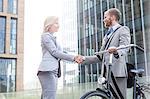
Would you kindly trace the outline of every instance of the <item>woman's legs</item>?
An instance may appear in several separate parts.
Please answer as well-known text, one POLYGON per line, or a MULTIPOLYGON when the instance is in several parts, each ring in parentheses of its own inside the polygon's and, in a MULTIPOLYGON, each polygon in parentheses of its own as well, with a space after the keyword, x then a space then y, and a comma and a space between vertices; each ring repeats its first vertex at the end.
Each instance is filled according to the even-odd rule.
POLYGON ((41 94, 42 98, 40 99, 56 99, 56 95, 57 85, 57 79, 58 81, 57 73, 56 73, 52 71, 45 71, 43 72, 44 71, 38 73, 38 77, 40 81, 42 88, 42 96, 41 94))

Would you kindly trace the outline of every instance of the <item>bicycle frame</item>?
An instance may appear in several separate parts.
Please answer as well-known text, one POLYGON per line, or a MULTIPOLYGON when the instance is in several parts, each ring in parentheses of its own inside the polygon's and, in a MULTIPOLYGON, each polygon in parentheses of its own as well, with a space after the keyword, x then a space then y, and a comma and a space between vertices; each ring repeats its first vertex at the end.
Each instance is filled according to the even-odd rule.
MULTIPOLYGON (((106 76, 107 79, 105 83, 106 85, 106 89, 105 89, 107 94, 108 94, 109 99, 112 99, 113 97, 110 87, 112 86, 110 85, 111 79, 111 70, 113 57, 113 52, 111 55, 110 53, 109 59, 108 72, 108 74, 106 76)), ((118 98, 116 91, 115 93, 118 98)))
POLYGON ((134 78, 134 82, 133 91, 133 99, 136 99, 136 87, 137 79, 136 75, 137 77, 137 73, 134 78))
POLYGON ((108 91, 110 95, 110 99, 112 98, 112 94, 110 90, 110 85, 111 73, 112 62, 113 54, 110 54, 109 62, 108 75, 107 84, 106 82, 107 91, 108 91))
MULTIPOLYGON (((110 90, 110 83, 111 73, 112 59, 113 54, 110 54, 109 64, 108 77, 106 85, 107 89, 107 90, 111 96, 109 97, 112 97, 112 92, 110 90)), ((118 46, 117 50, 123 49, 131 47, 134 47, 139 49, 143 51, 144 51, 144 49, 134 44, 128 44, 130 45, 119 47, 118 46)), ((137 79, 137 73, 134 78, 134 82, 133 91, 133 99, 136 99, 136 93, 137 79)), ((107 50, 103 50, 105 51, 95 52, 95 55, 98 55, 108 52, 107 50)))
POLYGON ((105 92, 109 94, 109 98, 112 99, 112 95, 113 96, 111 91, 110 88, 111 75, 111 71, 112 63, 113 54, 110 54, 109 58, 109 62, 108 73, 107 80, 105 80, 106 82, 105 81, 106 87, 107 92, 105 92))
MULTIPOLYGON (((111 81, 111 67, 112 67, 112 59, 113 59, 113 54, 110 54, 110 56, 109 56, 109 65, 108 65, 109 67, 108 68, 107 80, 105 80, 103 81, 103 80, 101 80, 103 82, 103 84, 105 84, 106 85, 106 87, 104 92, 107 93, 108 97, 109 97, 109 99, 112 99, 113 96, 111 90, 110 90, 110 81, 111 81), (106 81, 104 82, 104 81, 106 81)), ((100 91, 103 91, 100 89, 98 88, 96 90, 100 90, 100 91)), ((104 77, 101 78, 100 79, 103 79, 104 77)), ((100 84, 101 82, 99 82, 100 84)))

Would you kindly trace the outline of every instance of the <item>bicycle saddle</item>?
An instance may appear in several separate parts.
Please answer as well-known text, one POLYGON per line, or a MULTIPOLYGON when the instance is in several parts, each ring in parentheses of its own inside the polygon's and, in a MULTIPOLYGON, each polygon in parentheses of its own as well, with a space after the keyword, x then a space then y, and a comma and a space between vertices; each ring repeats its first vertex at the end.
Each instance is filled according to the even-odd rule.
POLYGON ((137 74, 141 74, 144 73, 144 69, 131 69, 130 72, 137 74))

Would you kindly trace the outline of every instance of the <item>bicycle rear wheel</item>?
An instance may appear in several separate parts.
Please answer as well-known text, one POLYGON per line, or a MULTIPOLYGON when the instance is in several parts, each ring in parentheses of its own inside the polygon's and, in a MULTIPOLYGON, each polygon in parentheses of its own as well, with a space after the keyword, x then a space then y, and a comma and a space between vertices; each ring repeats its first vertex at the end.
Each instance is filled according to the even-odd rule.
POLYGON ((91 91, 84 94, 80 99, 109 99, 109 98, 106 93, 102 92, 104 91, 100 91, 94 90, 96 91, 91 91))

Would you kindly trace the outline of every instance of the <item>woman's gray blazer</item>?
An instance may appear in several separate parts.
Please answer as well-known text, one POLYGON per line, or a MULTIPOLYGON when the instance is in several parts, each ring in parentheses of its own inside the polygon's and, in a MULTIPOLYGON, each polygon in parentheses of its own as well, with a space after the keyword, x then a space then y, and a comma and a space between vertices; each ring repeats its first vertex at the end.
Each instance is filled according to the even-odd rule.
POLYGON ((41 35, 41 39, 42 55, 42 60, 38 69, 38 71, 50 71, 57 70, 58 68, 58 61, 61 59, 70 61, 74 61, 74 57, 73 55, 69 55, 65 53, 64 54, 60 47, 60 45, 56 42, 56 38, 54 37, 52 33, 50 33, 46 32, 48 33, 44 33, 41 35))

